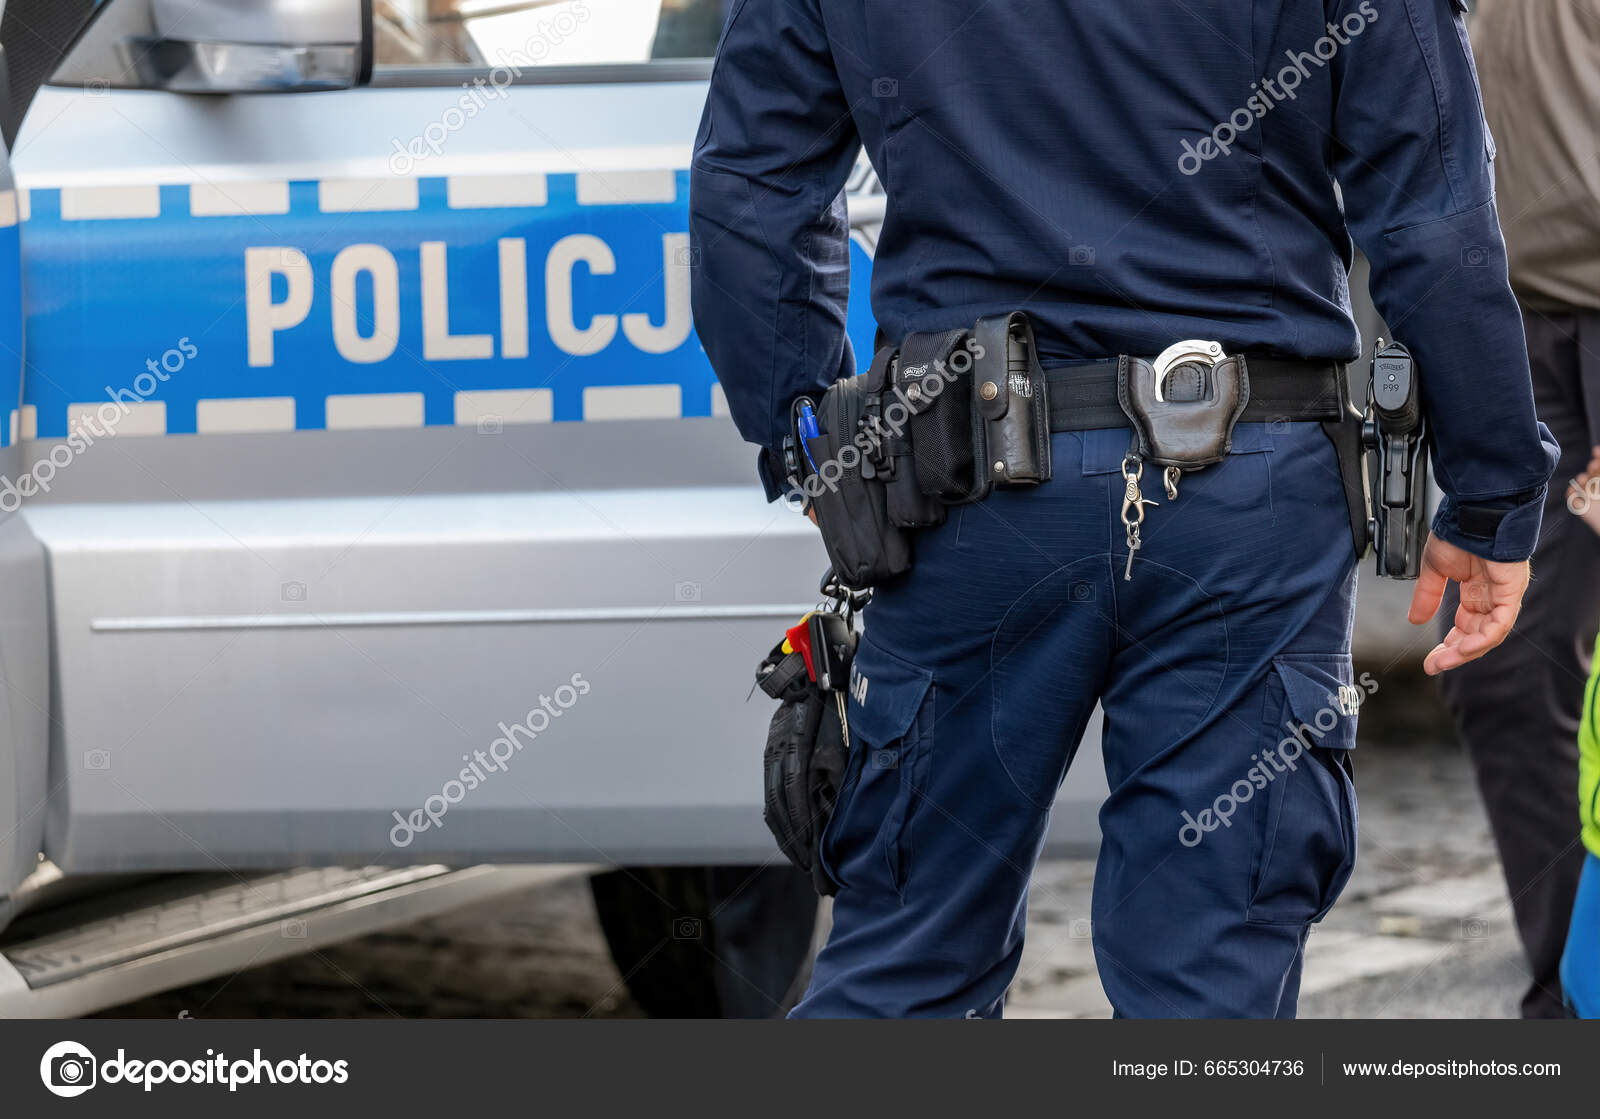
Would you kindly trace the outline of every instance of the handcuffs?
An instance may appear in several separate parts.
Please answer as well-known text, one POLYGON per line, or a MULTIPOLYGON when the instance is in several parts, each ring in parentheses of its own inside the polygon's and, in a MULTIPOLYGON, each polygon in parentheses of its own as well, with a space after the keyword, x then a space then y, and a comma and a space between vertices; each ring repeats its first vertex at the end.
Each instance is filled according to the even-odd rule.
POLYGON ((1146 507, 1160 503, 1142 497, 1141 486, 1145 462, 1163 467, 1164 487, 1169 501, 1176 501, 1181 475, 1223 460, 1231 449, 1232 433, 1250 398, 1245 357, 1227 354, 1218 341, 1190 339, 1170 345, 1152 362, 1124 356, 1118 360, 1118 400, 1133 429, 1133 438, 1121 468, 1124 485, 1121 515, 1128 551, 1124 579, 1131 582, 1133 559, 1142 546, 1141 532, 1146 507), (1169 387, 1169 378, 1190 370, 1179 383, 1169 387))

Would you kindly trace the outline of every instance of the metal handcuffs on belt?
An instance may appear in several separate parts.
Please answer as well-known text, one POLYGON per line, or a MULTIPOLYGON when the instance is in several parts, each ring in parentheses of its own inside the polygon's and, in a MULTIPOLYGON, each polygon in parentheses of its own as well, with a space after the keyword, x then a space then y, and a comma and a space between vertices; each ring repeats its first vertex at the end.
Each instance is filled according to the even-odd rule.
POLYGON ((1168 347, 1152 362, 1124 356, 1118 360, 1118 400, 1133 429, 1133 438, 1122 465, 1124 484, 1121 519, 1125 528, 1128 556, 1124 578, 1131 581, 1133 558, 1142 546, 1141 531, 1146 506, 1159 504, 1143 497, 1140 488, 1145 462, 1164 467, 1163 481, 1169 501, 1176 501, 1182 474, 1222 460, 1230 451, 1233 430, 1249 401, 1248 373, 1243 355, 1227 355, 1219 342, 1189 339, 1168 347), (1168 388, 1168 378, 1192 370, 1174 392, 1168 388))

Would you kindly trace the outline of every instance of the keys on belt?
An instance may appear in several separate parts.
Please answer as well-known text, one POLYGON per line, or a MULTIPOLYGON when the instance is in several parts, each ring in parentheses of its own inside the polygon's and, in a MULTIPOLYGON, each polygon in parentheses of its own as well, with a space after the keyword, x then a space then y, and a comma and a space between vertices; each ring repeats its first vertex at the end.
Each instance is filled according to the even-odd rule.
POLYGON ((1146 458, 1164 467, 1163 482, 1169 503, 1177 500, 1182 473, 1222 460, 1230 444, 1233 429, 1249 401, 1248 380, 1243 371, 1244 359, 1227 355, 1219 342, 1187 339, 1170 346, 1151 363, 1153 386, 1133 375, 1144 363, 1121 359, 1118 375, 1118 400, 1133 429, 1133 441, 1122 465, 1124 488, 1121 510, 1128 552, 1124 581, 1131 581, 1134 557, 1143 546, 1142 529, 1146 507, 1159 503, 1143 497, 1140 486, 1146 458), (1187 382, 1195 391, 1195 399, 1170 399, 1167 394, 1167 376, 1180 370, 1190 370, 1187 382))

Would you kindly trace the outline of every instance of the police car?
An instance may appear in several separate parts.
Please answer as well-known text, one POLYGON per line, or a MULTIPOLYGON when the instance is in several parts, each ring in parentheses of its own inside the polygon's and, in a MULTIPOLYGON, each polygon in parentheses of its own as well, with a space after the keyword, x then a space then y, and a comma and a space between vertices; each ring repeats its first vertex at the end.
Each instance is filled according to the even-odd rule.
MULTIPOLYGON (((715 0, 2 0, 7 169, 0 149, 0 381, 14 406, 0 416, 0 838, 0 1014, 74 1014, 528 885, 561 864, 653 867, 597 877, 599 912, 623 970, 646 1006, 741 1011, 697 937, 757 941, 779 975, 803 968, 815 904, 805 881, 781 867, 761 820, 759 756, 770 705, 746 700, 756 660, 813 602, 825 558, 808 522, 763 498, 690 322, 686 170, 723 8, 715 0), (741 888, 760 905, 723 906, 741 888)), ((882 197, 865 163, 850 185, 855 251, 851 328, 858 354, 872 347, 866 280, 882 197)), ((1089 839, 1092 813, 1061 813, 1057 840, 1089 839)), ((1100 776, 1083 766, 1066 795, 1092 803, 1100 776)))

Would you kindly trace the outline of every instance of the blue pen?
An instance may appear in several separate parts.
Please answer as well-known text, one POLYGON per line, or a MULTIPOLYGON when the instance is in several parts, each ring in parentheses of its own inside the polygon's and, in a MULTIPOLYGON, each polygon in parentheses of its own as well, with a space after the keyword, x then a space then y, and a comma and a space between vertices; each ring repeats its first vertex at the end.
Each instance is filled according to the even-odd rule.
POLYGON ((809 400, 802 400, 800 404, 799 429, 801 437, 801 448, 809 465, 814 473, 820 473, 819 469, 809 450, 808 440, 820 435, 820 429, 811 404, 809 400))

